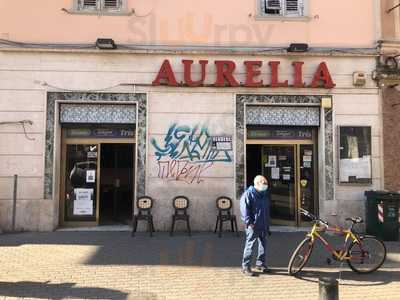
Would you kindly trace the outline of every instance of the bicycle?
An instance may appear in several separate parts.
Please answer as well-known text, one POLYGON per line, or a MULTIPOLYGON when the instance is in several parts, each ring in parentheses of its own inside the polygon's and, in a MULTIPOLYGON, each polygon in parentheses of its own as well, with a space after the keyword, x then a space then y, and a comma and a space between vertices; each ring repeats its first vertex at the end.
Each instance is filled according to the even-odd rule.
MULTIPOLYGON (((320 240, 326 250, 330 252, 334 260, 341 261, 346 261, 350 268, 355 272, 365 274, 373 272, 382 266, 386 258, 386 248, 383 242, 374 236, 360 235, 353 230, 354 225, 364 222, 361 217, 346 218, 346 221, 351 221, 352 223, 348 230, 336 225, 332 225, 307 211, 303 209, 299 209, 301 213, 312 220, 313 225, 309 233, 307 233, 306 237, 297 247, 293 253, 288 266, 288 274, 293 275, 297 274, 303 269, 310 257, 313 250, 314 245, 317 240, 320 240), (339 249, 334 249, 321 235, 327 231, 344 237, 344 241, 343 246, 339 249)), ((330 263, 329 257, 327 262, 330 263)))

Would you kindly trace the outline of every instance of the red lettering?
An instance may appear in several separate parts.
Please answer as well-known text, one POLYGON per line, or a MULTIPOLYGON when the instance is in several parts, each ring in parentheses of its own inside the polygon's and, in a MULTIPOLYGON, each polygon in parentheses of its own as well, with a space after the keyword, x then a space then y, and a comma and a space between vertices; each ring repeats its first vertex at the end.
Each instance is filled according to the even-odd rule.
POLYGON ((178 82, 177 82, 169 60, 164 60, 164 61, 155 80, 152 83, 153 87, 154 86, 162 85, 161 80, 163 80, 165 85, 172 86, 178 86, 178 82))
POLYGON ((312 82, 310 86, 314 88, 322 87, 330 89, 335 87, 335 85, 333 81, 327 66, 325 62, 321 62, 319 65, 317 70, 313 78, 312 82))
POLYGON ((262 80, 255 82, 254 79, 255 77, 260 75, 261 73, 262 72, 258 69, 263 65, 262 61, 245 61, 244 63, 246 67, 246 77, 245 86, 248 87, 260 87, 264 84, 262 80))
POLYGON ((301 88, 305 87, 305 83, 303 82, 302 67, 304 63, 305 62, 293 62, 292 64, 294 68, 294 82, 293 86, 297 88, 301 88))
POLYGON ((236 87, 240 86, 239 85, 239 84, 236 80, 233 75, 233 73, 236 67, 235 63, 232 61, 215 61, 217 75, 216 73, 216 81, 214 85, 214 86, 218 87, 222 87, 226 86, 226 82, 227 82, 229 86, 236 87))
POLYGON ((278 61, 270 61, 269 63, 271 70, 271 87, 288 87, 288 80, 286 80, 283 82, 279 82, 278 73, 278 68, 280 64, 280 62, 278 61))
POLYGON ((199 63, 201 67, 201 79, 197 81, 193 81, 191 77, 191 67, 193 63, 193 60, 181 60, 184 65, 184 82, 190 87, 198 87, 203 85, 205 80, 206 74, 206 65, 208 64, 208 60, 200 60, 199 63))

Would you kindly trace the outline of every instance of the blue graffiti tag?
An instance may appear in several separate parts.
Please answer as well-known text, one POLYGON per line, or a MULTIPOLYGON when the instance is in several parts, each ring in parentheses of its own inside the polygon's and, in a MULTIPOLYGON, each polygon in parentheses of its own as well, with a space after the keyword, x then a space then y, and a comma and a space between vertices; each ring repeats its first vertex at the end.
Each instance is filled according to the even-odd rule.
POLYGON ((213 147, 213 143, 212 136, 209 135, 208 130, 205 126, 201 127, 197 125, 193 127, 187 126, 186 125, 180 126, 176 124, 172 124, 169 129, 164 140, 163 146, 159 146, 154 138, 150 141, 156 150, 155 155, 158 161, 164 157, 168 157, 174 160, 186 160, 197 163, 214 162, 231 162, 232 160, 230 152, 232 150, 219 150, 213 147))

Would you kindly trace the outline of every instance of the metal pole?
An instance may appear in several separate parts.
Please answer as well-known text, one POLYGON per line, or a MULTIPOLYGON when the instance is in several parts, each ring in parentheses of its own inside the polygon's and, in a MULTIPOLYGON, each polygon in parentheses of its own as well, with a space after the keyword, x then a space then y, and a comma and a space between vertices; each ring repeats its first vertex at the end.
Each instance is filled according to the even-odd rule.
POLYGON ((339 300, 339 294, 338 281, 333 278, 323 277, 319 279, 319 300, 339 300))
POLYGON ((16 213, 16 207, 17 195, 17 191, 18 175, 14 175, 14 182, 13 199, 13 203, 12 220, 12 231, 15 231, 16 213))

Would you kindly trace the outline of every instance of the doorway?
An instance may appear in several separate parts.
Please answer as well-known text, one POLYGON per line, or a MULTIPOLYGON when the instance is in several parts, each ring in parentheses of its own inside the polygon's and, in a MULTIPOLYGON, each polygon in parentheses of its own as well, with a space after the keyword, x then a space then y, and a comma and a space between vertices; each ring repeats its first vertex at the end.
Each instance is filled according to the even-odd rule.
POLYGON ((101 144, 100 174, 101 178, 100 185, 100 212, 99 221, 100 225, 117 224, 127 224, 131 222, 133 210, 132 211, 133 196, 134 192, 132 182, 134 182, 134 155, 134 144, 101 144))
POLYGON ((305 135, 306 129, 299 129, 299 132, 295 132, 295 129, 286 129, 262 130, 259 128, 249 133, 246 148, 246 183, 247 187, 253 184, 253 180, 256 175, 261 174, 269 180, 270 210, 271 224, 278 225, 300 226, 307 225, 308 220, 299 212, 301 208, 305 209, 314 214, 318 213, 318 175, 317 146, 313 139, 314 135, 312 128, 309 135, 305 135), (278 140, 276 130, 279 130, 279 138, 284 131, 284 136, 288 136, 292 137, 301 136, 302 139, 278 140), (262 139, 258 139, 263 136, 268 138, 262 139), (251 139, 252 136, 257 137, 257 139, 251 139), (269 140, 270 137, 274 138, 269 140))
POLYGON ((67 126, 62 129, 61 181, 60 196, 60 226, 90 226, 116 224, 128 224, 131 220, 133 213, 133 205, 135 189, 135 154, 136 150, 135 143, 134 127, 105 125, 96 127, 85 127, 67 126))

